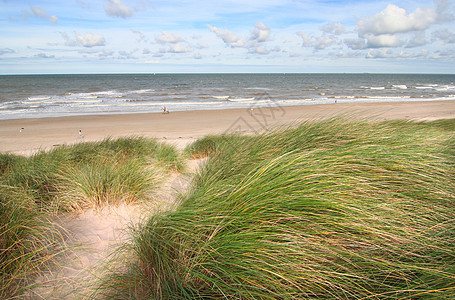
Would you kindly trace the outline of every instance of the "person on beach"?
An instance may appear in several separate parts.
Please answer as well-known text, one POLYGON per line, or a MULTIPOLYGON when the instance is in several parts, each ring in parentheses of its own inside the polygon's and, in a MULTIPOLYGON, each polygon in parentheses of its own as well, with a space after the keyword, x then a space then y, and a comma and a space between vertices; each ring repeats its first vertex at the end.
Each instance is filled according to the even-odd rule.
POLYGON ((84 137, 81 130, 79 130, 79 138, 81 139, 85 138, 84 137))
POLYGON ((163 107, 162 110, 163 110, 163 114, 165 114, 169 113, 169 112, 166 107, 163 107))

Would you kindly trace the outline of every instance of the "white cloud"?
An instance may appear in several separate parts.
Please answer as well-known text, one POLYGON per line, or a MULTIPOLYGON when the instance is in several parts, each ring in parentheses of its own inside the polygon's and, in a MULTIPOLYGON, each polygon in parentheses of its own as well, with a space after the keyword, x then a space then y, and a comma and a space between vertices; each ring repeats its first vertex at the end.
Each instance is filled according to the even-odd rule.
POLYGON ((408 48, 418 47, 428 44, 423 33, 432 25, 450 21, 454 19, 453 15, 448 11, 449 3, 445 0, 435 0, 436 7, 423 9, 418 7, 414 12, 409 13, 404 9, 392 4, 390 4, 382 11, 371 17, 362 19, 357 22, 358 28, 358 33, 359 37, 366 39, 368 48, 394 47, 404 46, 408 48), (409 38, 409 40, 406 44, 398 39, 398 34, 405 38, 404 34, 414 32, 414 36, 409 38))
POLYGON ((81 46, 91 48, 91 47, 100 46, 105 46, 105 39, 103 35, 87 33, 83 35, 79 34, 81 33, 75 32, 74 38, 71 38, 68 34, 64 33, 61 33, 62 37, 64 38, 66 42, 65 44, 68 46, 81 46))
POLYGON ((440 40, 446 43, 455 43, 455 33, 449 32, 448 28, 443 30, 434 31, 432 35, 433 39, 440 40))
POLYGON ((253 47, 249 48, 249 53, 259 54, 262 55, 266 55, 271 53, 272 52, 277 52, 281 51, 281 48, 278 46, 276 46, 270 49, 264 46, 256 46, 258 47, 253 47))
POLYGON ((191 52, 192 50, 189 43, 183 39, 183 38, 176 34, 168 32, 162 31, 161 34, 156 36, 155 38, 156 42, 161 43, 159 44, 167 45, 167 48, 160 49, 160 53, 184 53, 191 52))
POLYGON ((432 24, 436 23, 438 19, 438 14, 434 8, 422 9, 418 8, 415 12, 407 14, 406 10, 390 3, 386 8, 386 9, 372 17, 359 20, 358 23, 359 35, 364 36, 368 34, 379 35, 401 33, 413 31, 418 31, 427 29, 432 24))
POLYGON ((107 0, 105 6, 104 6, 106 13, 110 16, 124 18, 132 17, 133 15, 133 10, 128 6, 122 3, 122 0, 107 0))
POLYGON ((53 55, 48 55, 44 53, 38 53, 40 54, 36 54, 34 57, 38 58, 47 59, 53 59, 56 57, 53 55))
POLYGON ((147 40, 146 36, 143 32, 136 30, 131 29, 133 30, 130 30, 135 34, 139 35, 138 36, 138 37, 137 41, 140 42, 145 41, 147 40))
POLYGON ((282 51, 284 53, 288 54, 288 56, 292 58, 293 57, 297 57, 301 55, 293 50, 295 49, 284 48, 282 51))
POLYGON ((252 35, 251 40, 254 40, 261 43, 262 42, 264 42, 268 40, 270 35, 271 29, 262 23, 260 22, 255 24, 255 29, 251 31, 252 35))
POLYGON ((309 36, 309 35, 302 31, 298 31, 300 32, 297 32, 297 35, 302 38, 302 47, 310 47, 315 49, 316 50, 321 50, 326 48, 334 44, 335 40, 332 39, 324 36, 318 37, 309 36))
POLYGON ((127 51, 123 50, 122 51, 118 51, 119 57, 117 58, 124 59, 137 59, 137 57, 135 55, 136 50, 135 52, 135 50, 131 51, 127 51))
POLYGON ((81 7, 85 9, 89 9, 90 8, 90 4, 85 2, 83 1, 85 0, 76 0, 76 1, 81 7))
POLYGON ((367 47, 365 39, 357 38, 355 39, 345 39, 344 42, 350 49, 355 50, 361 50, 366 48, 367 47))
POLYGON ((265 43, 270 40, 271 29, 261 22, 255 23, 255 29, 251 30, 251 34, 250 38, 246 44, 245 42, 245 47, 248 48, 248 52, 255 54, 266 55, 274 51, 278 52, 278 51, 282 50, 277 46, 271 49, 265 46, 265 43))
POLYGON ((450 4, 449 0, 435 0, 437 15, 438 13, 438 21, 442 23, 443 22, 449 22, 454 20, 455 18, 453 14, 451 13, 450 12, 450 4))
POLYGON ((425 34, 422 32, 417 32, 408 42, 406 46, 406 48, 411 48, 423 46, 427 44, 427 42, 425 38, 425 34))
POLYGON ((455 52, 453 49, 449 49, 449 50, 442 51, 438 51, 431 56, 432 59, 455 59, 455 52))
POLYGON ((367 53, 366 58, 370 59, 387 58, 393 58, 396 56, 391 49, 374 49, 372 50, 371 50, 367 53))
POLYGON ((32 15, 38 18, 40 18, 48 21, 54 24, 56 24, 58 21, 58 17, 54 15, 49 15, 45 10, 38 6, 34 5, 30 5, 30 8, 31 12, 27 11, 23 11, 23 17, 25 21, 29 15, 32 15))
POLYGON ((407 59, 424 58, 428 58, 428 53, 425 49, 420 52, 413 53, 404 51, 396 52, 391 49, 372 49, 367 53, 366 58, 369 59, 407 59))
POLYGON ((395 35, 387 34, 376 35, 370 34, 368 34, 364 36, 366 38, 367 42, 367 47, 370 48, 391 47, 397 47, 402 45, 402 44, 397 38, 395 35))
POLYGON ((208 25, 208 26, 212 32, 213 32, 227 44, 232 47, 245 47, 245 43, 237 36, 230 31, 225 29, 218 28, 210 25, 208 25))
POLYGON ((191 48, 188 46, 182 43, 176 43, 169 45, 169 48, 167 52, 174 53, 184 53, 191 52, 191 48))
POLYGON ((227 29, 223 29, 208 25, 211 31, 213 32, 220 38, 228 45, 233 48, 243 48, 248 50, 248 53, 264 55, 268 54, 275 51, 276 52, 281 51, 280 47, 276 46, 271 48, 267 47, 266 44, 270 39, 271 29, 261 22, 255 23, 255 28, 250 31, 250 37, 243 39, 238 36, 227 29))
POLYGON ((99 52, 98 56, 101 58, 106 58, 112 56, 114 53, 114 51, 105 49, 106 50, 101 50, 103 51, 99 52))
POLYGON ((175 43, 182 42, 183 40, 181 37, 176 34, 168 32, 162 31, 160 35, 156 36, 155 39, 158 43, 164 44, 169 43, 175 43))
POLYGON ((12 49, 8 48, 3 48, 1 49, 0 50, 0 55, 11 54, 11 53, 15 53, 16 52, 12 49))
POLYGON ((345 28, 343 24, 339 23, 329 22, 329 24, 324 26, 322 26, 321 30, 324 32, 332 34, 340 35, 344 33, 345 32, 345 28))
POLYGON ((80 34, 76 32, 76 36, 78 43, 82 45, 83 47, 87 47, 104 46, 105 44, 105 39, 102 35, 87 33, 83 35, 80 34))

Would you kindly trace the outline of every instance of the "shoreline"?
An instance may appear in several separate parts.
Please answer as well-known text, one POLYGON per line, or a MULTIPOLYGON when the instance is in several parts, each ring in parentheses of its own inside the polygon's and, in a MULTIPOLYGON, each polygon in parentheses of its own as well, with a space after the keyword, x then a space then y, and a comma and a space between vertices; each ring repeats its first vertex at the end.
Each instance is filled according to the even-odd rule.
POLYGON ((455 118, 455 101, 423 101, 421 102, 395 102, 322 104, 299 106, 274 106, 250 109, 195 110, 189 111, 176 111, 168 114, 158 113, 142 113, 124 114, 90 115, 59 117, 0 120, 0 152, 29 155, 40 150, 47 150, 60 145, 69 145, 85 141, 98 141, 108 137, 115 138, 129 136, 140 136, 154 138, 174 144, 178 147, 182 148, 196 139, 212 134, 233 133, 242 133, 259 134, 279 126, 290 125, 303 121, 324 119, 342 115, 363 119, 385 120, 400 119, 407 120, 426 121, 455 118), (80 129, 84 137, 79 136, 80 129))

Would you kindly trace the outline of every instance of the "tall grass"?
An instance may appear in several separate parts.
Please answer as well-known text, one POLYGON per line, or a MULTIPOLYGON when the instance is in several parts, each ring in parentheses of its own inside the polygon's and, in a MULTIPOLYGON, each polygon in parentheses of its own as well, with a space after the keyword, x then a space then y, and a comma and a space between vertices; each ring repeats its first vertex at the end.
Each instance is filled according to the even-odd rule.
POLYGON ((47 154, 65 157, 69 162, 78 164, 91 163, 98 159, 112 158, 137 159, 145 161, 165 168, 171 170, 181 171, 185 169, 185 164, 184 160, 173 146, 163 143, 157 142, 156 140, 142 137, 124 137, 116 139, 107 138, 99 142, 80 143, 75 145, 59 147, 47 154))
POLYGON ((184 170, 184 161, 174 147, 159 143, 154 140, 136 137, 113 139, 109 138, 99 142, 78 144, 71 146, 62 146, 49 151, 42 151, 30 157, 24 157, 11 154, 0 154, 0 299, 18 296, 26 285, 61 249, 59 230, 48 221, 49 214, 88 208, 101 209, 106 206, 114 206, 124 203, 134 203, 151 200, 151 195, 167 172, 184 170))
POLYGON ((147 223, 135 231, 133 241, 120 250, 116 259, 123 259, 125 272, 113 271, 100 286, 98 293, 118 299, 136 298, 167 299, 303 299, 307 298, 344 299, 450 299, 455 296, 455 247, 454 120, 425 123, 401 122, 353 122, 342 119, 305 123, 295 129, 286 129, 253 138, 237 138, 228 143, 219 143, 215 152, 211 144, 207 152, 212 154, 205 167, 195 180, 193 189, 182 201, 176 210, 151 217, 147 223))
POLYGON ((66 169, 64 173, 60 173, 61 184, 59 187, 61 204, 72 209, 97 208, 116 206, 123 203, 126 204, 136 203, 145 199, 151 199, 151 193, 163 179, 163 172, 158 168, 148 164, 138 159, 126 159, 121 156, 115 157, 105 157, 94 160, 91 164, 84 164, 80 166, 66 169))
POLYGON ((34 199, 40 209, 54 212, 90 206, 95 207, 104 204, 112 204, 135 201, 144 196, 149 195, 159 182, 159 174, 170 171, 181 171, 185 168, 184 161, 174 147, 157 142, 151 139, 134 137, 114 139, 109 138, 100 142, 82 143, 71 146, 61 146, 47 152, 40 152, 28 158, 19 158, 13 155, 4 154, 0 158, 0 172, 4 173, 0 180, 5 185, 14 187, 22 191, 34 199))
POLYGON ((31 197, 22 191, 12 187, 0 186, 0 298, 5 299, 18 296, 31 281, 35 275, 53 263, 55 256, 64 250, 62 246, 63 237, 58 228, 48 221, 45 215, 36 209, 36 205, 31 197))
POLYGON ((210 155, 215 155, 223 149, 228 146, 235 145, 236 142, 241 141, 248 139, 248 137, 244 136, 229 134, 225 134, 223 135, 210 135, 197 140, 185 148, 184 152, 186 156, 195 159, 208 157, 210 155))

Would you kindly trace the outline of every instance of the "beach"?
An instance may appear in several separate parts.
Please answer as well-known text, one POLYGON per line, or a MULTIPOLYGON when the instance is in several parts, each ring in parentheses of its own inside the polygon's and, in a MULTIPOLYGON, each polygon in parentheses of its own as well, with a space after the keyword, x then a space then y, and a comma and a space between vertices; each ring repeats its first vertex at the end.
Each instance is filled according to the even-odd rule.
POLYGON ((0 152, 7 152, 28 155, 40 150, 47 150, 60 145, 69 145, 86 141, 97 141, 108 137, 112 138, 128 136, 137 136, 155 138, 168 142, 182 148, 193 141, 207 135, 229 133, 259 134, 280 126, 290 125, 309 120, 316 120, 340 116, 346 116, 371 120, 381 120, 400 119, 422 121, 455 118, 455 101, 426 101, 422 102, 348 103, 299 106, 271 106, 243 109, 205 110, 172 112, 168 114, 158 113, 143 113, 108 115, 98 115, 8 120, 0 120, 0 152))

